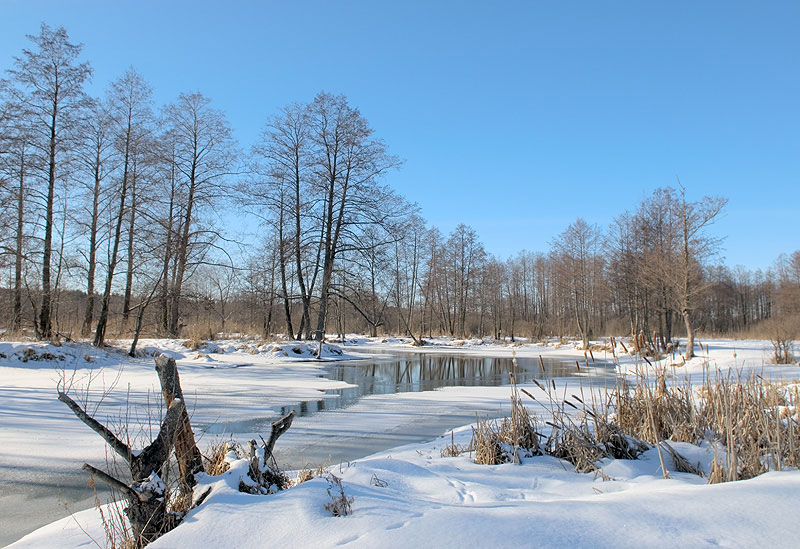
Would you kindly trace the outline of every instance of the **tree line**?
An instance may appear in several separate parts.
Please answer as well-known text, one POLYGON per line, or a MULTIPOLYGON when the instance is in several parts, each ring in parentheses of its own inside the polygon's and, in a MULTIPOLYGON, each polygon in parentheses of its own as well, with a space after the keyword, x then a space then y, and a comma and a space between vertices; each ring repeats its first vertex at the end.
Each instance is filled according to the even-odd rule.
POLYGON ((83 337, 102 347, 108 331, 136 339, 142 333, 164 336, 239 331, 313 339, 332 332, 400 333, 419 341, 432 335, 518 337, 577 335, 586 344, 595 336, 611 333, 639 334, 652 346, 667 350, 676 335, 688 337, 687 354, 691 354, 695 332, 730 334, 772 324, 788 327, 800 313, 800 251, 782 257, 766 272, 724 267, 716 262, 721 243, 707 231, 726 204, 721 196, 690 200, 683 187, 657 189, 633 209, 618 215, 606 230, 578 218, 551 242, 548 252, 524 252, 504 261, 488 254, 474 230, 462 224, 446 236, 422 220, 416 207, 383 183, 386 174, 402 164, 345 96, 320 93, 310 102, 287 105, 266 121, 262 134, 248 152, 240 150, 225 115, 200 92, 182 93, 172 102, 157 109, 148 82, 132 67, 110 84, 102 97, 90 97, 84 89, 93 71, 64 29, 43 25, 0 82, 0 254, 2 304, 9 332, 32 331, 37 338, 83 337), (255 243, 239 243, 218 212, 227 208, 252 221, 255 243))

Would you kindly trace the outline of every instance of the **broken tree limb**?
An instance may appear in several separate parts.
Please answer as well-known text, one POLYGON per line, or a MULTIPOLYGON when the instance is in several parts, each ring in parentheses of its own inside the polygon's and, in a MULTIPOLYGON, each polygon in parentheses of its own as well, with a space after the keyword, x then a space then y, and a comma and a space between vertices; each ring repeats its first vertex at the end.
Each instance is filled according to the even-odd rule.
POLYGON ((131 449, 111 432, 109 429, 87 414, 77 403, 64 392, 59 391, 58 396, 58 400, 66 404, 80 420, 101 436, 114 451, 129 463, 131 462, 132 454, 131 449))
POLYGON ((272 453, 273 449, 278 438, 289 429, 296 413, 292 410, 287 415, 272 423, 272 427, 269 440, 265 442, 264 437, 260 437, 263 444, 263 454, 254 440, 249 441, 248 455, 249 459, 249 469, 248 474, 249 480, 241 479, 239 486, 240 491, 253 494, 261 494, 272 493, 274 489, 281 490, 291 485, 287 476, 280 471, 272 453), (272 457, 272 467, 268 462, 272 457))
POLYGON ((183 399, 183 395, 179 377, 175 360, 163 354, 159 354, 155 359, 155 368, 158 375, 162 391, 168 407, 173 399, 183 399))
POLYGON ((144 495, 134 490, 128 485, 112 476, 99 469, 94 467, 87 463, 83 463, 82 470, 96 477, 106 483, 112 488, 116 489, 128 497, 135 497, 141 501, 143 500, 144 495))
POLYGON ((59 392, 59 400, 63 402, 88 426, 103 437, 109 445, 129 463, 133 484, 128 485, 108 474, 88 464, 84 464, 83 469, 124 494, 128 503, 125 512, 128 517, 138 547, 143 547, 174 527, 179 520, 178 516, 167 512, 167 500, 165 486, 160 480, 160 474, 166 466, 181 419, 186 412, 183 400, 173 400, 162 422, 156 439, 140 452, 133 451, 123 443, 106 427, 90 416, 73 400, 63 392, 59 392))
POLYGON ((269 455, 271 456, 277 439, 291 427, 295 413, 294 411, 290 411, 286 416, 272 423, 270 438, 265 444, 264 449, 264 457, 265 463, 269 455))
MULTIPOLYGON (((174 441, 176 457, 178 462, 180 475, 180 491, 191 500, 192 489, 196 483, 195 478, 196 474, 204 471, 202 461, 202 456, 196 444, 188 413, 184 407, 174 441)), ((161 354, 155 358, 155 368, 158 375, 166 405, 170 407, 175 400, 184 400, 176 363, 174 359, 161 354)))
POLYGON ((66 404, 80 420, 96 432, 121 456, 128 462, 134 482, 146 479, 153 472, 157 472, 168 458, 180 420, 185 411, 185 406, 182 400, 175 400, 169 408, 161 425, 157 438, 141 452, 135 453, 106 427, 85 412, 76 402, 63 392, 59 392, 58 399, 66 404))
POLYGON ((175 400, 169 408, 163 420, 158 434, 155 440, 138 454, 133 456, 130 464, 133 480, 138 483, 145 480, 153 473, 158 473, 168 458, 173 445, 174 439, 179 428, 182 415, 185 411, 185 406, 182 400, 175 400))

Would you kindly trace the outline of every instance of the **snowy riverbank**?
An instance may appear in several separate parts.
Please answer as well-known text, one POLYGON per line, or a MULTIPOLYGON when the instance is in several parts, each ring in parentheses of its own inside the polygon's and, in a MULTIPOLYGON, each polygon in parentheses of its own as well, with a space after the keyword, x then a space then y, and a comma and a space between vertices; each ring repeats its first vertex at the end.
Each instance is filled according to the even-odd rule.
MULTIPOLYGON (((636 461, 615 460, 602 466, 611 481, 578 472, 551 457, 533 457, 518 465, 478 466, 466 456, 443 458, 439 452, 450 436, 427 443, 415 443, 342 465, 327 461, 354 500, 352 517, 334 519, 323 507, 329 500, 326 480, 317 479, 273 496, 239 495, 231 478, 208 479, 218 485, 211 497, 176 530, 159 540, 153 547, 195 546, 198 539, 206 546, 239 546, 266 539, 277 545, 327 547, 350 541, 356 546, 412 544, 452 546, 474 543, 501 545, 653 545, 669 534, 671 544, 747 546, 754 539, 776 546, 789 545, 800 532, 789 515, 800 501, 798 471, 773 472, 749 481, 710 486, 694 475, 680 474, 663 481, 652 450, 636 461), (387 484, 374 487, 373 477, 387 484)), ((23 485, 34 486, 41 471, 77 469, 84 460, 102 465, 106 455, 102 442, 55 400, 55 387, 61 367, 79 388, 93 375, 94 401, 123 368, 117 384, 103 400, 100 417, 113 417, 125 409, 128 400, 142 407, 158 391, 151 358, 130 359, 114 352, 92 353, 89 347, 66 345, 54 348, 4 342, 0 350, 7 357, 0 361, 3 425, 0 435, 0 468, 4 471, 2 504, 25 511, 23 485), (24 362, 17 358, 26 346, 54 355, 56 359, 24 362), (54 440, 60 447, 56 458, 53 452, 54 440)), ((185 393, 196 400, 195 422, 267 414, 287 401, 318 400, 321 390, 342 387, 341 383, 318 377, 325 362, 308 361, 308 348, 301 345, 258 347, 243 341, 219 342, 212 348, 190 351, 176 341, 145 341, 145 348, 161 348, 177 358, 185 393)), ((403 434, 427 432, 431 438, 451 427, 442 418, 468 423, 475 413, 495 415, 508 411, 508 387, 450 387, 435 391, 367 396, 351 407, 299 418, 278 444, 279 455, 312 453, 324 443, 351 445, 347 459, 373 452, 374 433, 386 433, 384 445, 404 444, 403 434)), ((584 363, 584 352, 567 345, 498 345, 475 341, 434 340, 434 344, 415 349, 402 340, 359 338, 331 349, 331 360, 402 352, 448 352, 481 356, 562 357, 584 363)), ((767 378, 794 380, 800 376, 799 366, 770 366, 768 341, 705 341, 702 355, 670 371, 699 381, 705 369, 760 374, 767 378)), ((96 510, 90 508, 27 536, 14 547, 74 547, 93 544, 76 523, 103 542, 96 510)), ((682 448, 707 467, 714 453, 708 448, 682 448)), ((631 372, 643 363, 620 353, 619 370, 631 372)), ((559 382, 559 390, 580 390, 580 377, 559 382)), ((462 428, 453 435, 456 443, 467 444, 471 430, 462 428)), ((595 359, 615 360, 610 352, 594 351, 595 359)), ((547 408, 533 404, 530 409, 546 418, 547 408)), ((2 513, 3 530, 12 525, 6 512, 2 513)))

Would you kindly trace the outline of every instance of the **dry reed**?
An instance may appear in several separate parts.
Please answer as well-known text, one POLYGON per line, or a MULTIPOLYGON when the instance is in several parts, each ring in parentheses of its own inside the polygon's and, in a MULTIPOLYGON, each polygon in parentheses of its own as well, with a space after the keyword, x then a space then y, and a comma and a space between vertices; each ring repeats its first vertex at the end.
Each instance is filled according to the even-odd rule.
POLYGON ((512 377, 512 416, 496 420, 477 420, 469 447, 463 449, 453 442, 442 450, 442 456, 459 455, 467 451, 474 452, 474 462, 481 464, 519 462, 520 458, 543 453, 567 460, 580 472, 597 471, 597 461, 603 458, 634 459, 651 447, 657 448, 665 479, 667 475, 665 455, 669 455, 676 471, 703 475, 702 467, 685 459, 667 441, 699 444, 709 440, 715 452, 708 478, 709 483, 748 479, 767 471, 800 466, 800 437, 798 404, 800 393, 799 387, 772 383, 759 376, 742 377, 740 373, 710 375, 707 370, 703 385, 695 393, 688 379, 678 383, 663 367, 656 366, 653 378, 638 372, 633 383, 622 380, 608 393, 602 403, 586 403, 576 394, 561 399, 556 393, 554 381, 544 384, 534 381, 546 394, 545 406, 549 408, 551 419, 545 422, 551 429, 546 438, 538 432, 535 417, 523 406, 519 396, 520 392, 534 398, 526 389, 518 389, 512 377))
MULTIPOLYGON (((475 453, 475 463, 492 465, 511 462, 518 463, 525 457, 531 457, 542 453, 540 446, 535 416, 527 411, 522 402, 512 372, 511 377, 511 418, 506 417, 499 420, 478 420, 473 430, 473 435, 468 450, 475 453)), ((452 443, 443 452, 447 451, 453 453, 459 449, 452 443)))

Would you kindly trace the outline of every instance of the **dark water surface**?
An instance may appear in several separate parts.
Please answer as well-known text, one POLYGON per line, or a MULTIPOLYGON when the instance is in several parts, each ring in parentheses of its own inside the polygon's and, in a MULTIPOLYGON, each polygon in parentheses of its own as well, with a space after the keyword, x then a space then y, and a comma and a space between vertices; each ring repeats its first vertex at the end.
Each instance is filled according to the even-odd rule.
POLYGON ((326 373, 319 376, 355 385, 349 388, 326 391, 324 399, 288 404, 281 407, 277 415, 270 417, 260 417, 238 421, 222 422, 199 427, 208 434, 227 434, 268 432, 271 422, 293 410, 299 416, 308 416, 318 412, 351 406, 367 395, 427 391, 450 386, 497 386, 509 384, 512 371, 518 383, 527 383, 534 379, 540 380, 554 378, 579 377, 587 384, 613 384, 616 373, 613 363, 591 362, 587 364, 571 360, 548 358, 522 358, 490 357, 437 353, 404 353, 383 357, 339 362, 332 365, 326 373))

